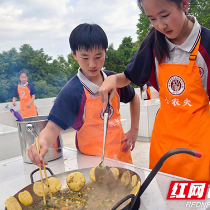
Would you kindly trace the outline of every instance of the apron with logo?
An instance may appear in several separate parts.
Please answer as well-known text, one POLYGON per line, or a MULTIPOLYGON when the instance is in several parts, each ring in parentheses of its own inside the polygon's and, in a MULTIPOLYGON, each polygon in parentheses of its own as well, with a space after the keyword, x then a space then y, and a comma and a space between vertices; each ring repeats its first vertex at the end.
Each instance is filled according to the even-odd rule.
POLYGON ((209 99, 203 88, 199 71, 199 67, 195 63, 200 43, 200 40, 190 56, 189 64, 170 64, 162 62, 159 66, 159 73, 158 77, 160 90, 159 94, 161 105, 156 117, 151 140, 150 155, 150 168, 153 168, 162 155, 171 149, 180 148, 188 148, 202 153, 202 157, 200 159, 184 154, 177 154, 167 159, 163 165, 160 171, 189 179, 200 181, 210 181, 210 175, 210 129, 209 99))
POLYGON ((27 85, 25 87, 21 87, 20 89, 19 84, 17 90, 20 100, 20 110, 22 118, 30 117, 35 116, 37 116, 37 111, 34 103, 33 102, 30 108, 27 108, 26 105, 31 101, 31 97, 29 88, 28 87, 28 82, 27 85))
MULTIPOLYGON (((84 123, 80 130, 76 132, 77 137, 78 145, 80 151, 85 154, 89 155, 100 156, 102 155, 103 141, 103 104, 100 97, 92 98, 89 92, 84 88, 87 100, 86 101, 86 114, 84 123)), ((122 152, 125 142, 121 143, 121 140, 125 137, 124 133, 120 119, 119 107, 118 102, 117 94, 116 94, 110 107, 109 118, 107 132, 105 151, 105 157, 113 159, 133 164, 132 163, 131 153, 129 149, 127 152, 122 152)))

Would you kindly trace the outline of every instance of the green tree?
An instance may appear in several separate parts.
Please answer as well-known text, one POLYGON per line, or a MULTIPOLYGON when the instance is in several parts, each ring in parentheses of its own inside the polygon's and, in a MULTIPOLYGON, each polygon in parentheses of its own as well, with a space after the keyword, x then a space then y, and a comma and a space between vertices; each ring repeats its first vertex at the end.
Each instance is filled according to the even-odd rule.
POLYGON ((144 12, 141 12, 139 15, 139 17, 137 25, 137 36, 138 42, 142 42, 145 37, 146 37, 149 32, 151 28, 152 27, 150 22, 148 18, 146 16, 144 12))
POLYGON ((70 67, 69 74, 69 76, 70 78, 77 74, 79 66, 78 62, 75 60, 72 54, 69 54, 67 57, 68 61, 67 61, 70 67))
POLYGON ((190 14, 194 15, 197 19, 199 23, 205 27, 210 28, 210 15, 209 11, 210 5, 210 0, 192 0, 190 1, 189 14, 190 14))
POLYGON ((125 67, 126 66, 122 63, 124 62, 121 55, 120 54, 118 50, 115 50, 113 44, 110 44, 107 50, 106 56, 105 59, 104 68, 107 70, 113 71, 118 73, 123 71, 125 67))
POLYGON ((129 37, 125 37, 122 41, 122 42, 119 46, 118 50, 117 50, 121 58, 122 62, 123 65, 126 66, 130 60, 132 58, 133 54, 132 50, 134 46, 134 42, 133 44, 132 39, 130 35, 129 37))

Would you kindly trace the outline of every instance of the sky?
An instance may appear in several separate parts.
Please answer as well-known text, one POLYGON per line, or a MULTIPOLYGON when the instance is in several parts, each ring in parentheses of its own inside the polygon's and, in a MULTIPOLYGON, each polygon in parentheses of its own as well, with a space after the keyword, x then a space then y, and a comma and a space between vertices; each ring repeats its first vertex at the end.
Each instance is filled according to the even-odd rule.
POLYGON ((28 44, 32 46, 34 50, 44 49, 44 52, 55 59, 60 55, 66 56, 71 52, 68 41, 70 33, 78 24, 85 23, 95 23, 101 26, 107 34, 109 44, 114 43, 114 49, 117 49, 124 37, 132 36, 133 42, 137 40, 136 30, 140 11, 137 5, 137 0, 0 0, 0 53, 10 50, 14 47, 18 51, 22 44, 28 44))

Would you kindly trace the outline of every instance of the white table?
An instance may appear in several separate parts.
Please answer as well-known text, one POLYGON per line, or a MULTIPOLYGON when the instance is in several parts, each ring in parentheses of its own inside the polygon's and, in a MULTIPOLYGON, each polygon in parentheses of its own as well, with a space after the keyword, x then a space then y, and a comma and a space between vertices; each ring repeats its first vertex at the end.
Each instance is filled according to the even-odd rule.
MULTIPOLYGON (((30 174, 37 166, 30 164, 24 163, 24 162, 21 156, 14 158, 5 160, 0 162, 0 210, 5 209, 4 201, 11 196, 15 195, 18 191, 31 184, 30 179, 30 174)), ((180 200, 176 201, 172 200, 166 200, 167 195, 168 191, 171 181, 177 181, 186 180, 181 178, 173 176, 159 172, 150 184, 141 197, 141 203, 140 210, 172 210, 199 209, 207 209, 205 208, 192 208, 186 207, 187 200, 180 200)), ((67 171, 79 169, 84 168, 94 167, 98 165, 100 161, 100 157, 88 156, 82 154, 73 149, 67 148, 65 147, 63 150, 63 157, 53 161, 49 162, 48 167, 56 174, 62 173, 67 171)), ((150 170, 113 160, 109 159, 105 159, 105 164, 109 166, 121 167, 129 169, 134 171, 140 175, 142 183, 150 172, 150 170)), ((37 173, 33 176, 35 181, 39 180, 39 173, 37 173)), ((209 202, 210 204, 210 199, 205 200, 200 202, 209 202)))

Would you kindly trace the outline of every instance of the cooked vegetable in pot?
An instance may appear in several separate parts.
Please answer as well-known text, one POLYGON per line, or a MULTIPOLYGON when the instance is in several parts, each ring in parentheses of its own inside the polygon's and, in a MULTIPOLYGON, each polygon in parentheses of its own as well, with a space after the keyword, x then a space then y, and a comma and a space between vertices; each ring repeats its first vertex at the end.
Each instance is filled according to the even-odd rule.
MULTIPOLYGON (((49 198, 47 198, 47 205, 43 205, 42 199, 41 197, 39 202, 33 204, 29 209, 30 210, 84 210, 88 209, 91 210, 106 210, 110 209, 120 200, 124 197, 129 194, 132 189, 130 185, 130 187, 126 187, 121 184, 118 187, 117 193, 113 193, 111 189, 106 186, 100 185, 97 184, 99 183, 91 182, 93 183, 88 183, 82 190, 78 192, 74 192, 68 189, 53 194, 55 202, 53 204, 51 203, 49 198)), ((120 184, 120 179, 119 182, 120 184)))
POLYGON ((25 190, 25 191, 19 193, 18 196, 19 201, 25 206, 31 205, 33 201, 33 199, 31 195, 28 191, 25 190))
MULTIPOLYGON (((33 202, 30 206, 25 206, 21 204, 22 209, 27 210, 87 210, 109 210, 123 198, 128 195, 132 194, 136 195, 138 193, 140 186, 140 178, 134 173, 124 169, 118 170, 118 168, 112 168, 112 173, 114 174, 116 181, 116 188, 111 188, 105 184, 101 184, 90 180, 89 177, 91 175, 90 171, 95 172, 91 169, 84 174, 80 172, 76 171, 69 174, 69 173, 62 174, 57 176, 59 178, 52 177, 48 179, 52 181, 50 184, 51 189, 53 192, 53 196, 54 202, 51 201, 49 192, 46 195, 46 200, 47 204, 44 205, 43 197, 39 197, 35 194, 39 194, 41 196, 40 190, 41 192, 40 186, 37 187, 36 185, 40 185, 39 182, 33 184, 28 186, 20 192, 15 195, 14 197, 18 198, 18 194, 19 195, 26 190, 30 192, 33 198, 33 202), (37 190, 39 193, 34 194, 37 190), (84 180, 87 179, 88 183, 84 180), (60 188, 62 183, 63 187, 60 188), (80 187, 82 183, 83 187, 80 187), (75 189, 78 190, 80 191, 75 191, 75 189)), ((122 209, 130 200, 130 199, 120 206, 119 209, 122 209)), ((18 200, 15 204, 19 204, 18 200)))

